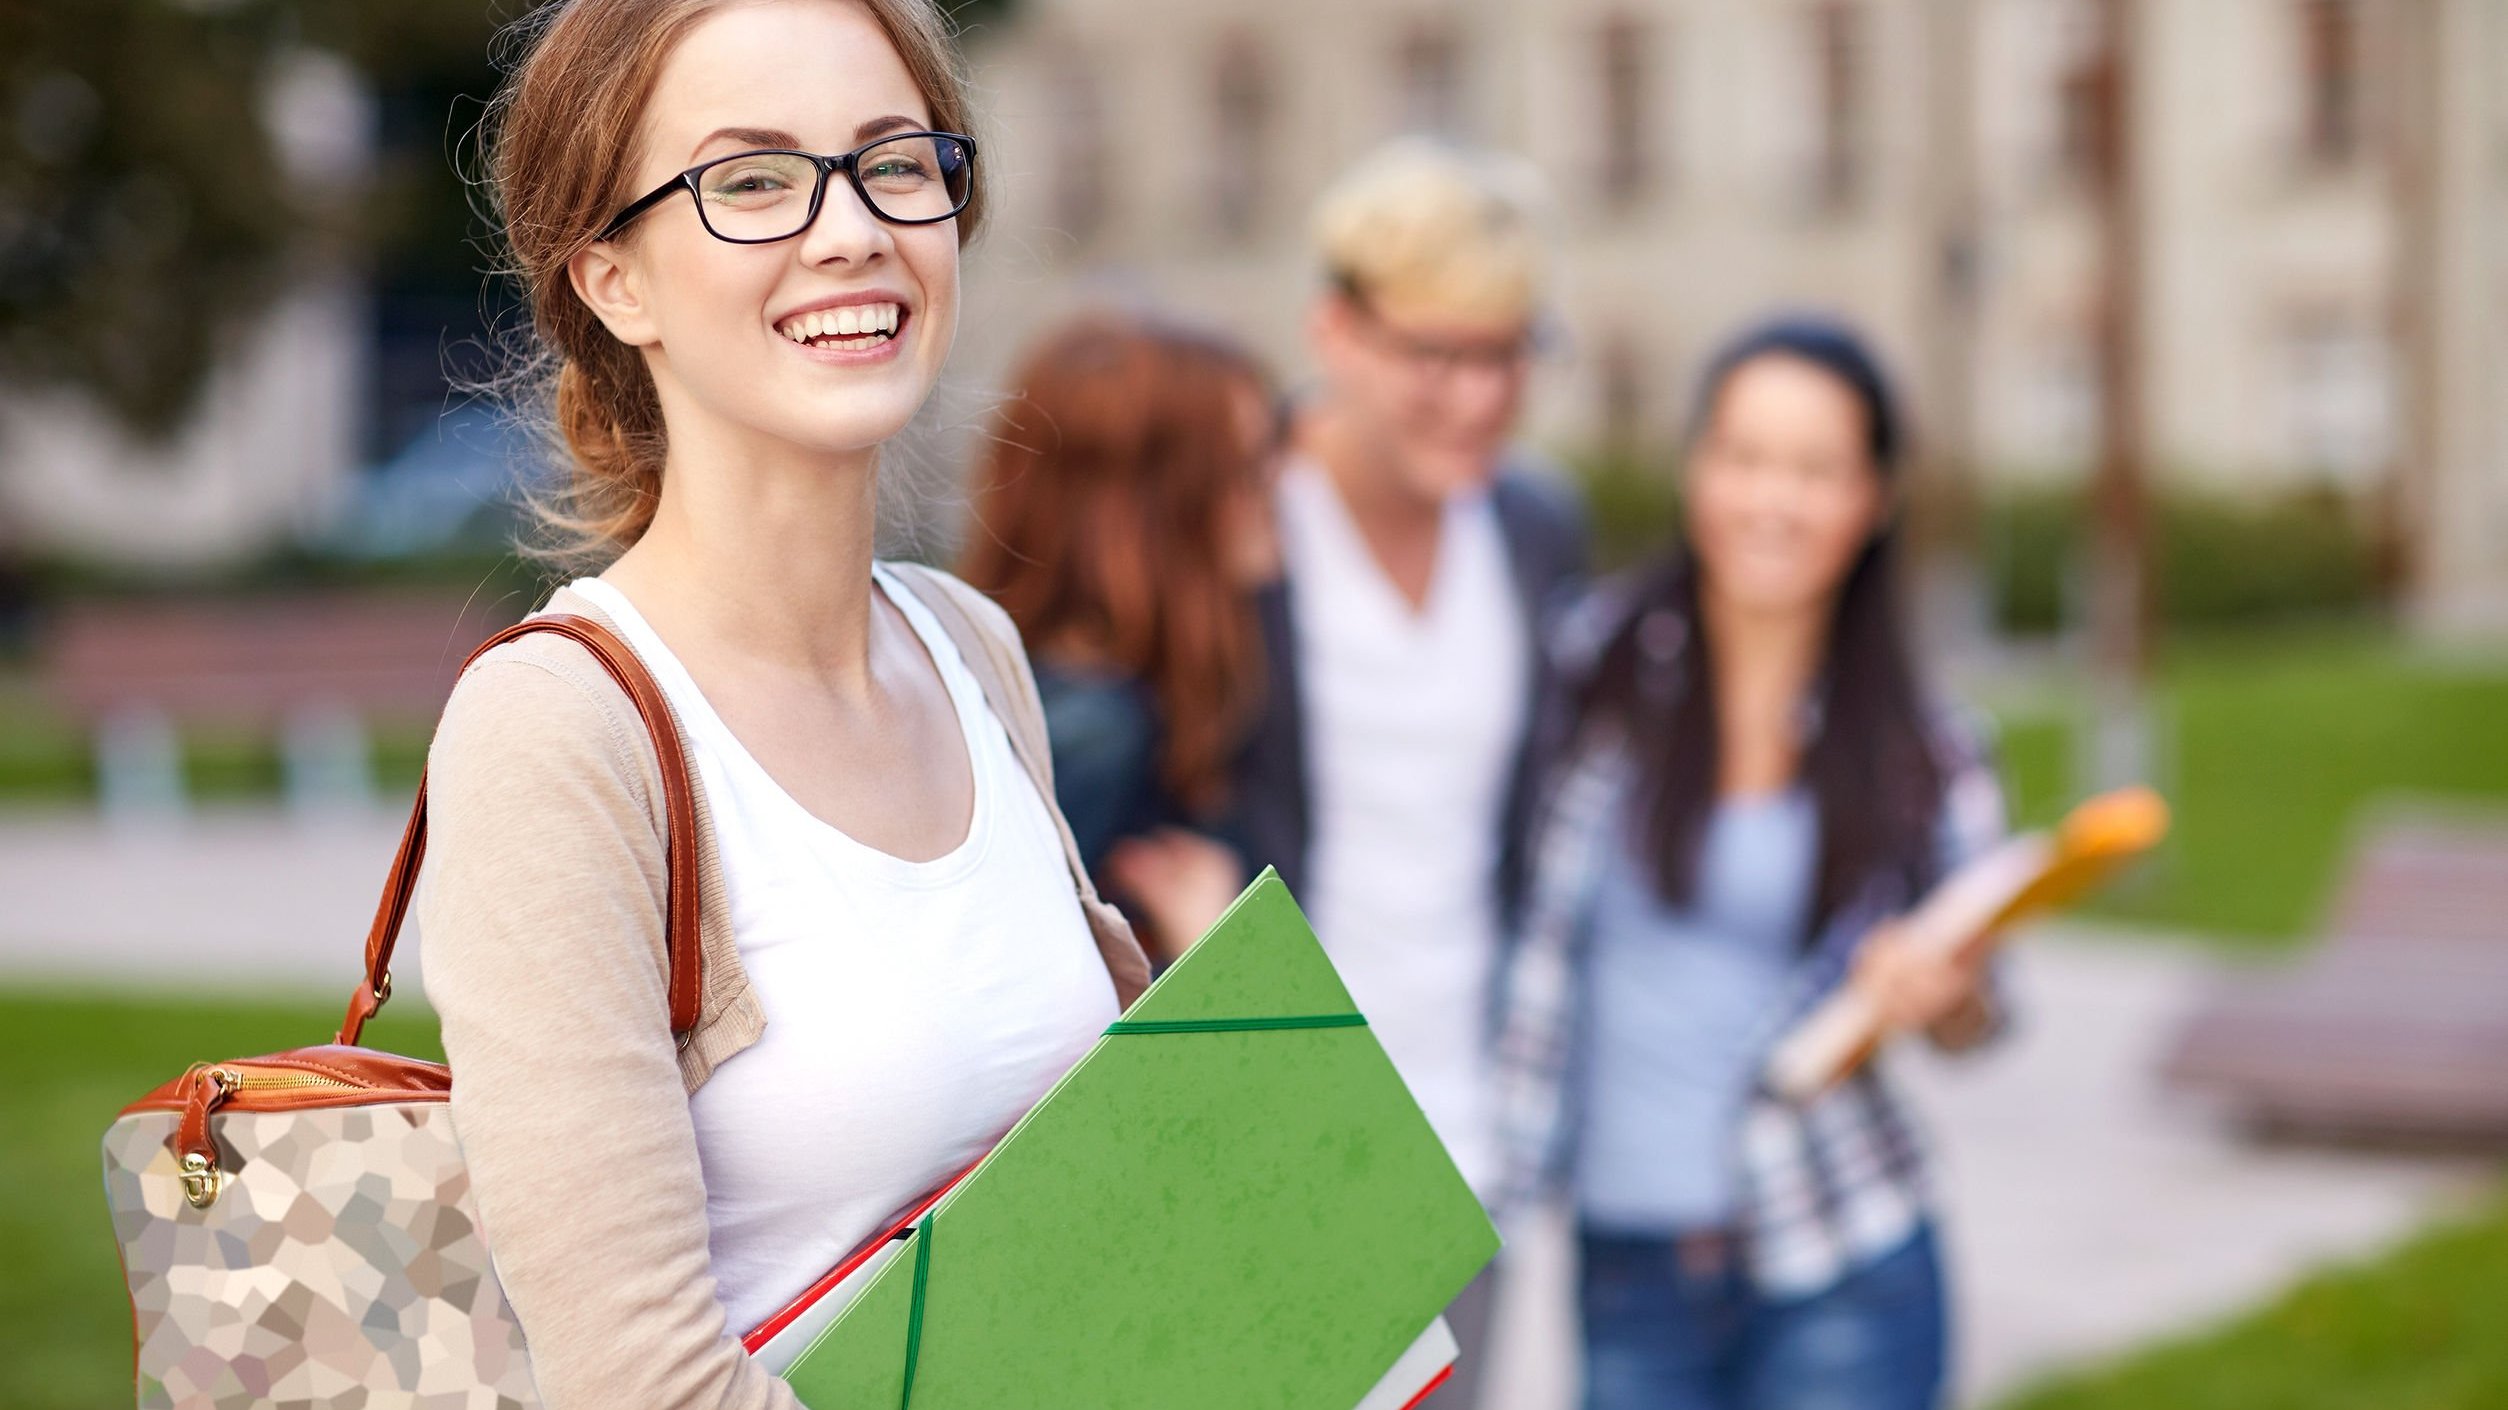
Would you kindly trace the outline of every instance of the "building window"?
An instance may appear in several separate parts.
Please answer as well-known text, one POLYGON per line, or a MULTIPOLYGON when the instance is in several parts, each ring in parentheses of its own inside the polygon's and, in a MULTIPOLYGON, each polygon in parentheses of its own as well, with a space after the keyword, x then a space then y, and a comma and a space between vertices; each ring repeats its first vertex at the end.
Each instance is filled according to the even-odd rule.
POLYGON ((1424 23, 1408 31, 1396 53, 1399 128, 1403 131, 1459 139, 1466 137, 1462 39, 1451 27, 1439 23, 1424 23))
POLYGON ((1080 52, 1068 50, 1055 60, 1048 106, 1052 172, 1050 221, 1052 226, 1083 248, 1093 243, 1107 225, 1112 195, 1104 92, 1097 72, 1080 52))
POLYGON ((1657 174, 1653 132, 1657 101, 1652 87, 1658 62, 1654 34, 1645 23, 1623 16, 1605 21, 1598 33, 1600 192, 1605 205, 1618 210, 1635 204, 1653 188, 1657 174))
POLYGON ((1272 68, 1267 54, 1254 36, 1242 32, 1229 35, 1219 47, 1213 73, 1212 107, 1214 124, 1211 205, 1213 227, 1225 238, 1241 240, 1251 236, 1259 226, 1269 188, 1267 164, 1275 102, 1272 68))
POLYGON ((2374 323, 2337 314, 2320 312, 2288 318, 2282 342, 2284 443, 2286 453, 2295 469, 2347 484, 2365 485, 2388 463, 2394 444, 2394 394, 2389 346, 2374 323))
POLYGON ((2055 174, 2066 183, 2088 185, 2097 181, 2104 167, 2105 122, 2109 88, 2103 24, 2093 5, 2083 0, 2065 0, 2057 14, 2055 80, 2055 131, 2052 155, 2055 174))
POLYGON ((1815 204, 1824 211, 1847 210, 1860 200, 1865 177, 1863 151, 1870 116, 1867 98, 1868 14, 1861 0, 1823 0, 1811 10, 1814 91, 1816 96, 1815 165, 1812 175, 1815 204))
POLYGON ((2343 168, 2353 163, 2362 151, 2362 66, 2358 0, 2299 0, 2298 12, 2303 70, 2302 151, 2309 164, 2323 168, 2343 168))

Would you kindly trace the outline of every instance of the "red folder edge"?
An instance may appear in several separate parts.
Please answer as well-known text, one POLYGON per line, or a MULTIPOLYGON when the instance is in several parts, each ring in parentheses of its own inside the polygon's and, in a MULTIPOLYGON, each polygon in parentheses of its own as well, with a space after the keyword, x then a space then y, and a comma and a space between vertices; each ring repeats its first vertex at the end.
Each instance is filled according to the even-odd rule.
POLYGON ((823 1297, 837 1287, 879 1251, 898 1239, 975 1169, 971 1164, 916 1204, 892 1226, 864 1244, 785 1307, 741 1338, 744 1351, 754 1355, 778 1334, 810 1310, 823 1297))

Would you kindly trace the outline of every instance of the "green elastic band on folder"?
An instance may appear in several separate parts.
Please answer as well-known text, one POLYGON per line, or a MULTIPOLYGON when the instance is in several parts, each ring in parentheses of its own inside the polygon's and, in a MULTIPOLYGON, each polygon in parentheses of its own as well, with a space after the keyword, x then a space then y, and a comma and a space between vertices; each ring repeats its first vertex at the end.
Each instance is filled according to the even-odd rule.
MULTIPOLYGON (((1117 1021, 1104 1031, 1109 1035, 1165 1034, 1342 1028, 1366 1026, 1366 1019, 1357 1012, 1335 1014, 1224 1018, 1196 1020, 1151 1020, 1117 1021)), ((932 1215, 927 1214, 911 1228, 915 1251, 907 1325, 900 1410, 911 1410, 927 1295, 933 1226, 932 1215)))
POLYGON ((932 1236, 932 1218, 928 1214, 912 1228, 916 1247, 906 1339, 900 1410, 910 1410, 915 1381, 926 1298, 932 1236))
POLYGON ((1225 1018, 1190 1020, 1119 1020, 1103 1030, 1107 1036, 1217 1032, 1233 1032, 1296 1029, 1321 1029, 1366 1026, 1366 1019, 1357 1012, 1336 1014, 1225 1018))

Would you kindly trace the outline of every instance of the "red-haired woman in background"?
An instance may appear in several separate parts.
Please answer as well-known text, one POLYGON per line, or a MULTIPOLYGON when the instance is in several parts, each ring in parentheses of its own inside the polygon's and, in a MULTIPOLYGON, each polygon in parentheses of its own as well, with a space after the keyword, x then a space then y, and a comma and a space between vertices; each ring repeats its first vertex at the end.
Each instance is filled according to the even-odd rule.
POLYGON ((1221 911, 1247 878, 1247 861, 1226 840, 1230 769, 1263 696, 1261 641, 1254 596, 1278 574, 1267 499, 1280 439, 1268 377, 1250 354, 1215 336, 1123 317, 1092 316, 1067 325, 1033 347, 998 418, 974 490, 973 518, 959 572, 1006 607, 1030 647, 1052 738, 1057 791, 1088 863, 1142 926, 1155 955, 1172 960, 1221 911))

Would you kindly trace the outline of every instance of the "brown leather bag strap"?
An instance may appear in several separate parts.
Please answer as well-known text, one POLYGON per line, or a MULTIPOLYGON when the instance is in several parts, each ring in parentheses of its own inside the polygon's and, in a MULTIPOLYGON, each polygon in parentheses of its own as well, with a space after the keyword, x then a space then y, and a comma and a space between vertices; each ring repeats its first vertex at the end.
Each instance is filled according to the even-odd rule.
MULTIPOLYGON (((555 614, 527 618, 490 636, 463 662, 464 671, 494 647, 532 633, 552 632, 582 644, 632 700, 655 746, 664 795, 666 828, 666 938, 670 1024, 674 1035, 688 1035, 699 1022, 702 986, 697 839, 694 794, 676 723, 663 692, 630 647, 597 621, 577 614, 555 614)), ((424 774, 366 944, 365 983, 353 997, 336 1041, 354 1045, 366 1023, 390 996, 389 960, 413 897, 425 849, 427 826, 427 791, 424 774)))

